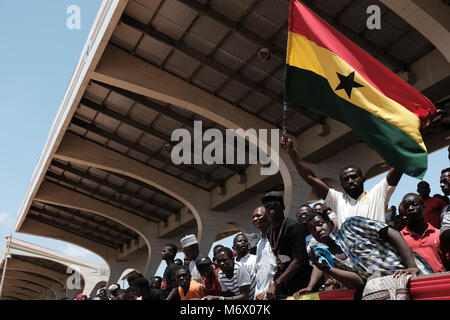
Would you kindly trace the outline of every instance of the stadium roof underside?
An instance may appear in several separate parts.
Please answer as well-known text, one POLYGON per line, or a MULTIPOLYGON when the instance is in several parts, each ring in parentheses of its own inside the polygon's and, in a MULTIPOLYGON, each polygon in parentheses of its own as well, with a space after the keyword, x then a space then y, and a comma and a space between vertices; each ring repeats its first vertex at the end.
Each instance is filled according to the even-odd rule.
MULTIPOLYGON (((154 261, 160 261, 159 246, 170 240, 174 242, 187 233, 202 233, 220 214, 228 214, 246 200, 269 190, 287 190, 284 172, 269 176, 261 176, 260 165, 175 165, 171 160, 171 133, 178 128, 185 128, 194 135, 194 121, 202 121, 203 129, 215 128, 224 133, 227 128, 281 129, 283 119, 282 106, 289 2, 284 0, 110 0, 103 2, 59 111, 21 207, 16 231, 60 239, 85 247, 103 257, 111 266, 113 261, 131 261, 145 270, 155 269, 154 261), (208 212, 208 219, 201 221, 203 212, 208 212)), ((303 2, 334 27, 428 97, 442 112, 424 137, 429 153, 449 144, 449 91, 450 84, 449 7, 442 1, 372 1, 354 0, 324 1, 316 0, 303 2), (381 7, 381 30, 369 30, 366 25, 368 15, 365 10, 371 3, 381 7)), ((323 164, 342 157, 342 151, 361 147, 362 142, 350 129, 304 106, 289 105, 286 130, 303 157, 320 169, 323 164)), ((389 169, 380 159, 374 159, 366 169, 368 178, 389 169)), ((211 240, 218 240, 238 230, 234 223, 225 223, 211 240)), ((337 181, 330 169, 319 173, 331 185, 337 181)))

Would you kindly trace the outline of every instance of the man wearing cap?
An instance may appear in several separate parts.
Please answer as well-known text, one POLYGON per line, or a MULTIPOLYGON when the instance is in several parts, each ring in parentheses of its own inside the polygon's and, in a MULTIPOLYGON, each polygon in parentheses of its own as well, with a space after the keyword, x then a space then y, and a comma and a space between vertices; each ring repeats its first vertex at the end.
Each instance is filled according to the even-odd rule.
POLYGON ((109 286, 108 289, 111 294, 110 300, 117 300, 117 298, 121 292, 119 284, 113 284, 109 286))
POLYGON ((289 296, 307 285, 311 274, 312 268, 308 262, 307 258, 304 226, 293 219, 285 218, 284 213, 285 206, 283 196, 278 192, 273 191, 268 193, 262 198, 262 202, 271 221, 271 227, 269 231, 269 239, 272 250, 276 258, 277 266, 277 270, 267 292, 267 298, 272 299, 289 296))
POLYGON ((194 234, 191 234, 184 237, 180 240, 183 250, 185 257, 185 263, 188 262, 190 273, 192 278, 199 283, 202 284, 203 282, 202 278, 196 266, 195 261, 199 254, 198 242, 194 234))
POLYGON ((209 257, 201 254, 195 259, 196 266, 198 270, 203 278, 203 288, 207 295, 220 296, 222 295, 222 293, 218 277, 219 270, 215 268, 213 263, 209 257))

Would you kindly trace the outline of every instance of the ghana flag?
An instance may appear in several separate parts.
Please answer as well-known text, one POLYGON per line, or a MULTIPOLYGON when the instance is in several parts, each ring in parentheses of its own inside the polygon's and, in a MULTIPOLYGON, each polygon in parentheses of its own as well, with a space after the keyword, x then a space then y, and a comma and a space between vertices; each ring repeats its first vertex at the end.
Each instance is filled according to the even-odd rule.
POLYGON ((435 106, 425 97, 367 53, 323 21, 300 2, 291 0, 285 78, 285 98, 287 102, 309 107, 347 125, 391 166, 413 177, 422 178, 427 170, 427 151, 420 132, 420 119, 437 112, 435 106))

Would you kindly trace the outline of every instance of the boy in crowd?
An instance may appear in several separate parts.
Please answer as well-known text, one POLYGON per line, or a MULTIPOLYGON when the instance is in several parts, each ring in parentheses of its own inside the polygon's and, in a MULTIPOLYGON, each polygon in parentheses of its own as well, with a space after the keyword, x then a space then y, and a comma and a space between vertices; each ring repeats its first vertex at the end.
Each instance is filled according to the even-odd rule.
POLYGON ((187 266, 181 266, 176 272, 176 276, 178 284, 178 293, 182 300, 197 300, 202 299, 205 295, 203 291, 202 285, 193 279, 192 279, 189 267, 187 266))
POLYGON ((255 297, 255 290, 256 282, 254 273, 250 273, 247 267, 240 263, 235 261, 233 253, 231 249, 226 247, 222 247, 216 256, 217 262, 221 270, 219 272, 219 281, 223 295, 221 296, 214 296, 210 295, 205 298, 209 300, 253 300, 255 297))
POLYGON ((254 272, 255 268, 256 261, 256 257, 254 254, 250 254, 249 251, 248 239, 244 234, 240 233, 241 234, 236 235, 233 241, 233 247, 236 251, 236 255, 235 260, 247 266, 251 272, 254 272))
POLYGON ((410 193, 404 196, 400 205, 405 211, 407 222, 407 226, 400 232, 412 250, 422 256, 432 268, 435 273, 445 271, 441 258, 442 254, 439 237, 440 233, 439 229, 437 229, 424 219, 424 202, 420 195, 410 193))
POLYGON ((424 204, 424 211, 423 213, 425 221, 430 224, 436 229, 440 229, 440 214, 442 210, 447 204, 441 199, 437 197, 430 197, 430 191, 431 193, 430 185, 425 181, 420 181, 417 186, 417 191, 423 200, 424 204))

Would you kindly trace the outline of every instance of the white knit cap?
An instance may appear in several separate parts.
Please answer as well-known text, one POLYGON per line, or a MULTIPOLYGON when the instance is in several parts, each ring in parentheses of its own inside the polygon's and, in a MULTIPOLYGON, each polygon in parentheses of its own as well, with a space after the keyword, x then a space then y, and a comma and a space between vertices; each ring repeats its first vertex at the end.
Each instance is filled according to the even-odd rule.
POLYGON ((184 237, 180 240, 181 246, 184 248, 193 245, 193 244, 197 244, 198 242, 195 235, 193 234, 191 234, 184 237))
POLYGON ((119 288, 117 284, 111 284, 113 285, 109 286, 108 290, 111 291, 113 291, 119 288))

